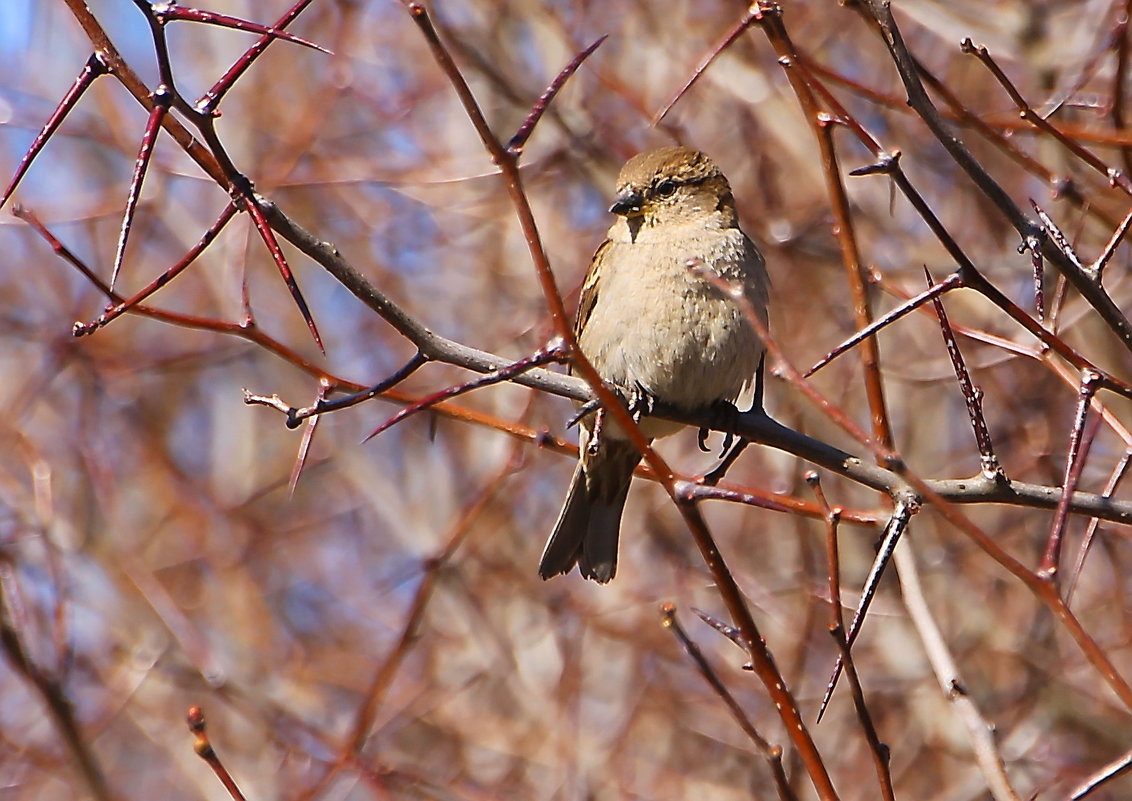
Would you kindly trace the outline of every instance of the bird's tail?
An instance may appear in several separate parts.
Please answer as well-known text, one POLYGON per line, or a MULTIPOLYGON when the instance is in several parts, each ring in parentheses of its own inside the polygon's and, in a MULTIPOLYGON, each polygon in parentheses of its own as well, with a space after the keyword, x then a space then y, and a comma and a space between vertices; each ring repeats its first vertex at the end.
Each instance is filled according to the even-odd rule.
POLYGON ((603 584, 615 577, 620 523, 633 472, 642 457, 628 441, 606 438, 595 453, 587 453, 587 437, 583 437, 580 458, 573 475, 566 499, 540 560, 539 575, 545 579, 567 572, 576 564, 584 577, 603 584))

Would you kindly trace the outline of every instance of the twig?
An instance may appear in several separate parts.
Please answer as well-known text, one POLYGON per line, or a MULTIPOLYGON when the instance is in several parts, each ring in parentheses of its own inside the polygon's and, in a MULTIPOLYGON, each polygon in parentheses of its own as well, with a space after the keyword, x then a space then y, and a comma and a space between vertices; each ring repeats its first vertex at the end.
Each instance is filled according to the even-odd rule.
POLYGON ((844 664, 852 695, 856 714, 869 745, 882 795, 886 801, 895 801, 890 764, 890 749, 881 741, 866 703, 863 690, 846 636, 841 596, 840 563, 838 541, 838 528, 841 518, 841 509, 830 506, 820 483, 820 476, 813 470, 806 474, 805 479, 825 511, 830 620, 829 629, 838 646, 840 658, 844 664))
POLYGON ((531 355, 477 378, 432 394, 402 409, 372 431, 364 441, 371 439, 412 415, 429 408, 443 401, 452 399, 473 390, 510 380, 539 366, 564 359, 566 351, 565 345, 560 339, 556 338, 531 355))
POLYGON ((1067 500, 1078 484, 1095 431, 1095 427, 1100 421, 1099 417, 1094 417, 1094 427, 1086 429, 1088 411, 1098 388, 1100 377, 1092 371, 1085 371, 1081 379, 1077 412, 1070 434, 1064 476, 1062 496, 1052 520, 1046 548, 1039 573, 1043 578, 1056 583, 1059 571, 1062 541, 1067 519, 1067 500))
MULTIPOLYGON (((979 452, 982 472, 986 478, 996 481, 1005 481, 1006 478, 994 449, 990 433, 982 407, 982 390, 974 384, 948 319, 941 299, 937 295, 932 301, 941 329, 952 365, 963 395, 979 452)), ((930 289, 933 280, 925 267, 925 275, 930 289)))
POLYGON ((39 153, 97 77, 108 74, 108 67, 98 52, 94 52, 88 59, 72 86, 64 96, 22 157, 15 173, 0 199, 0 208, 4 205, 13 193, 39 153))
POLYGON ((246 801, 246 799, 228 770, 223 764, 211 743, 206 731, 206 724, 203 710, 197 706, 193 706, 188 709, 187 720, 190 730, 194 736, 194 751, 210 766, 234 801, 246 801))
POLYGON ((924 596, 915 559, 913 540, 909 539, 895 552, 894 559, 904 604, 923 644, 937 681, 945 697, 950 700, 966 730, 976 761, 996 801, 1020 801, 1009 781, 1002 758, 997 749, 992 728, 984 719, 966 689, 962 677, 924 596))
POLYGON ((111 801, 115 796, 107 781, 105 773, 84 735, 76 714, 65 689, 56 678, 41 667, 32 659, 20 630, 14 624, 10 600, 15 594, 14 577, 8 559, 0 557, 0 648, 13 670, 24 678, 35 689, 47 710, 48 714, 83 778, 90 793, 98 801, 111 801))
MULTIPOLYGON (((1100 520, 1093 517, 1089 522, 1084 536, 1078 549, 1078 553, 1064 591, 1067 604, 1071 602, 1076 586, 1077 581, 1082 572, 1085 560, 1089 552, 1099 526, 1100 520)), ((1125 452, 1110 476, 1102 495, 1108 497, 1113 494, 1127 473, 1128 468, 1132 463, 1132 449, 1125 452)))
POLYGON ((506 145, 506 150, 516 158, 520 156, 533 130, 560 90, 581 65, 606 39, 608 35, 603 35, 579 53, 564 67, 534 104, 527 117, 506 145))
MULTIPOLYGON (((919 78, 916 68, 893 17, 889 0, 862 0, 861 7, 866 8, 875 20, 892 57, 908 95, 908 101, 951 157, 1010 223, 1028 247, 1040 240, 1042 232, 1040 227, 1026 217, 1008 195, 949 128, 928 96, 919 78)), ((1058 268, 1084 297, 1127 348, 1132 349, 1132 324, 1104 291, 1080 270, 1076 270, 1067 258, 1055 251, 1052 260, 1058 268)))
POLYGON ((757 730, 739 704, 731 694, 699 648, 684 630, 677 619, 675 605, 667 603, 662 606, 662 626, 671 631, 696 666, 701 675, 724 704, 742 730, 754 744, 763 757, 771 771, 779 798, 788 801, 796 798, 782 765, 782 748, 767 741, 757 730))
MULTIPOLYGON (((844 637, 845 653, 850 650, 860 632, 869 608, 875 595, 884 572, 902 536, 907 529, 913 515, 918 510, 916 505, 900 500, 896 505, 889 520, 863 588, 858 606, 844 637)), ((817 721, 821 721, 845 665, 844 656, 840 655, 837 661, 817 713, 817 721)))
POLYGON ((1069 801, 1079 801, 1084 798, 1107 782, 1112 780, 1126 773, 1132 766, 1132 750, 1122 755, 1104 766, 1072 790, 1067 797, 1069 801))
POLYGON ((926 291, 912 298, 876 320, 841 343, 806 371, 803 376, 808 378, 858 343, 911 312, 952 289, 963 285, 960 274, 954 273, 942 281, 932 286, 926 291))

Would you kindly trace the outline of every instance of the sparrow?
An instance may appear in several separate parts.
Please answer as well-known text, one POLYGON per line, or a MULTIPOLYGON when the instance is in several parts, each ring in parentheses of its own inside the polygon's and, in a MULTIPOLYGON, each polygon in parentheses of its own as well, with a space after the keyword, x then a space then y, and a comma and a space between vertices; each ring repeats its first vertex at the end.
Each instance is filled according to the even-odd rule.
MULTIPOLYGON (((761 366, 766 348, 735 303, 690 268, 700 265, 741 286, 765 326, 767 321, 768 281, 763 256, 740 227, 731 186, 714 161, 698 150, 679 146, 648 151, 631 158, 620 171, 610 212, 617 217, 596 252, 582 286, 574 330, 580 348, 603 380, 628 403, 648 441, 675 433, 682 425, 646 416, 656 403, 692 412, 735 400, 749 387, 754 388, 756 403, 761 402, 761 366)), ((631 479, 641 455, 618 426, 597 409, 580 420, 579 458, 562 508, 540 559, 539 574, 544 579, 569 572, 576 563, 583 577, 605 584, 615 576, 621 518, 631 479)))

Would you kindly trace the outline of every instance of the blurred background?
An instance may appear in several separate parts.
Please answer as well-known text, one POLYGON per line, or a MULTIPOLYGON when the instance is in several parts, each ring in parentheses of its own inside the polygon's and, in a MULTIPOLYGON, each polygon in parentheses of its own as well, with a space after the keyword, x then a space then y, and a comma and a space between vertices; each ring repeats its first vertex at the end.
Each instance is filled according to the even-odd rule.
MULTIPOLYGON (((88 338, 72 338, 72 323, 99 315, 105 298, 10 209, 0 219, 0 570, 8 628, 73 709, 80 738, 117 798, 218 799, 230 797, 193 750, 185 710, 202 706, 216 750, 250 799, 718 799, 774 797, 766 764, 659 620, 668 601, 763 735, 780 745, 799 798, 813 793, 761 684, 740 668, 745 654, 693 617, 692 606, 726 617, 709 575, 671 503, 652 482, 636 481, 628 501, 617 580, 602 588, 572 575, 541 582, 535 567, 572 471, 573 458, 487 425, 422 414, 363 444, 361 439, 399 407, 381 399, 323 418, 293 495, 287 487, 302 438, 273 410, 243 405, 242 388, 304 406, 316 398, 317 381, 288 361, 236 337, 126 315, 88 338)), ((658 126, 651 120, 746 9, 729 0, 670 3, 447 0, 430 8, 495 132, 506 142, 550 80, 586 44, 610 35, 561 93, 525 148, 522 174, 559 286, 572 309, 592 252, 604 236, 617 168, 639 150, 679 142, 708 151, 731 180, 746 230, 764 249, 774 286, 770 325, 792 363, 805 369, 856 329, 816 141, 765 35, 755 26, 724 52, 658 126)), ((512 359, 532 352, 552 330, 533 267, 502 183, 406 9, 388 0, 315 2, 290 29, 333 50, 333 56, 276 42, 225 99, 217 129, 236 165, 291 217, 334 246, 375 284, 435 332, 512 359)), ((960 134, 1018 205, 1045 207, 1088 262, 1100 253, 1129 201, 1050 138, 1034 136, 984 67, 958 48, 964 36, 985 45, 1030 102, 1115 168, 1128 156, 1112 142, 1126 90, 1118 75, 1127 3, 1096 0, 903 0, 894 6, 910 48, 967 106, 1034 162, 1009 157, 968 126, 960 134)), ((929 509, 911 527, 927 600, 1021 797, 1056 798, 1132 746, 1132 720, 1064 631, 1025 587, 929 509)), ((784 25, 848 110, 890 150, 978 268, 1023 308, 1033 309, 1030 255, 909 110, 885 46, 848 3, 784 1, 784 25)), ((286 250, 327 346, 323 361, 246 215, 237 216, 192 268, 149 301, 171 311, 239 323, 244 283, 258 328, 339 377, 371 385, 400 367, 414 349, 313 262, 286 250)), ((837 654, 828 627, 824 526, 819 519, 711 502, 706 517, 807 720, 812 721, 837 654)), ((990 797, 962 727, 938 685, 890 575, 854 650, 880 738, 890 745, 897 797, 957 801, 990 797)), ((13 196, 107 281, 146 113, 113 78, 102 78, 68 117, 13 196)), ((1012 479, 1059 485, 1076 401, 1076 376, 1039 357, 1031 338, 974 293, 952 292, 945 302, 978 385, 1001 461, 1012 479)), ((878 338, 897 446, 919 476, 960 478, 979 472, 978 453, 938 326, 928 314, 912 314, 878 338)), ((63 1, 5 0, 0 11, 0 183, 5 183, 92 50, 63 1)), ((841 128, 835 139, 879 313, 955 268, 922 221, 882 177, 847 177, 874 157, 841 128)), ((222 212, 227 196, 165 135, 158 141, 118 286, 134 292, 181 258, 222 212)), ((43 699, 9 654, 0 664, 0 786, 5 799, 73 799, 94 792, 43 699)), ((1127 529, 1102 523, 1074 593, 1072 608, 1125 677, 1131 675, 1127 529)), ((202 94, 254 40, 250 34, 179 22, 169 27, 176 86, 190 100, 202 94)), ((843 686, 814 736, 843 799, 878 797, 867 747, 843 686)), ((457 404, 484 417, 565 438, 571 404, 514 385, 470 393, 457 404)), ((1008 551, 1036 569, 1052 517, 1048 511, 986 505, 966 511, 1008 551)), ((1128 379, 1130 355, 1072 292, 1059 309, 1058 332, 1099 365, 1128 379)), ((88 5, 147 86, 158 80, 145 19, 126 0, 92 0, 88 5)), ((729 474, 730 483, 812 501, 799 459, 752 446, 729 474)), ((1100 492, 1127 448, 1128 403, 1104 395, 1109 417, 1098 431, 1080 487, 1100 492)), ((766 406, 782 423, 864 454, 783 381, 769 379, 766 406)), ((816 375, 815 384, 861 426, 869 425, 859 358, 850 353, 816 375)), ((844 524, 841 540, 846 603, 854 605, 875 549, 876 526, 844 524)), ((882 519, 885 499, 830 475, 822 478, 831 502, 882 519)), ((660 445, 677 470, 693 476, 713 466, 690 430, 660 445)), ((401 389, 419 396, 467 378, 466 371, 428 364, 401 389)), ((212 0, 207 9, 270 23, 288 3, 212 0)), ((1105 286, 1124 309, 1129 306, 1128 251, 1120 247, 1105 286)), ((1066 560, 1075 561, 1087 520, 1072 521, 1066 560)), ((1124 799, 1132 790, 1125 778, 1091 796, 1124 799)))

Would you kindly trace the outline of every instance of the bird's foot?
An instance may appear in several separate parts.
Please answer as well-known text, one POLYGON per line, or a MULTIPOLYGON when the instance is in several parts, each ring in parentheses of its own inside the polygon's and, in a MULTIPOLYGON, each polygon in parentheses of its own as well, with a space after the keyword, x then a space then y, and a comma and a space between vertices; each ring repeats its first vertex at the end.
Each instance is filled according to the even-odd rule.
POLYGON ((700 479, 700 483, 710 486, 716 486, 748 444, 748 440, 737 438, 733 431, 737 426, 740 413, 730 401, 717 401, 708 409, 711 422, 711 429, 701 428, 699 441, 701 450, 709 452, 706 442, 710 429, 722 430, 725 434, 720 452, 720 463, 700 479))
POLYGON ((721 460, 718 465, 699 479, 698 483, 708 486, 716 486, 724 477, 730 468, 750 442, 745 439, 739 438, 733 442, 733 446, 721 454, 721 460))
POLYGON ((637 382, 625 393, 621 393, 628 409, 632 415, 635 422, 639 423, 642 418, 651 414, 655 406, 655 397, 637 382))

